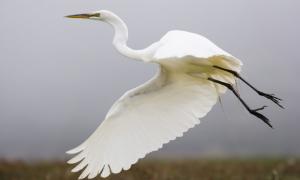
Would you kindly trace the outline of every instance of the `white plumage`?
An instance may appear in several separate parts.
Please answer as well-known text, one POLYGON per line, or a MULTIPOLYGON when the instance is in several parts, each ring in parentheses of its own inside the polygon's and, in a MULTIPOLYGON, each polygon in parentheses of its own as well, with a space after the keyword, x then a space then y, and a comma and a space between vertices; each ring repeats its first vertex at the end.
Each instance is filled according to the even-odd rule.
POLYGON ((127 27, 121 19, 111 12, 102 10, 94 13, 67 16, 73 18, 80 18, 100 20, 107 22, 113 26, 115 30, 115 35, 113 43, 118 50, 123 54, 138 60, 159 64, 160 69, 156 76, 148 82, 138 87, 127 92, 113 105, 102 123, 92 135, 83 143, 75 149, 68 151, 69 154, 77 154, 68 163, 77 165, 72 171, 76 172, 84 169, 79 178, 95 178, 99 173, 102 177, 106 177, 113 173, 119 173, 122 169, 127 170, 141 158, 147 154, 160 148, 166 143, 180 136, 189 129, 200 123, 200 119, 206 115, 217 101, 219 94, 225 92, 225 88, 206 79, 212 77, 234 85, 235 79, 233 75, 227 72, 212 68, 215 65, 239 72, 241 67, 241 63, 238 59, 221 49, 204 37, 199 35, 183 31, 170 31, 159 41, 143 50, 133 50, 127 47, 126 43, 128 36, 127 27))

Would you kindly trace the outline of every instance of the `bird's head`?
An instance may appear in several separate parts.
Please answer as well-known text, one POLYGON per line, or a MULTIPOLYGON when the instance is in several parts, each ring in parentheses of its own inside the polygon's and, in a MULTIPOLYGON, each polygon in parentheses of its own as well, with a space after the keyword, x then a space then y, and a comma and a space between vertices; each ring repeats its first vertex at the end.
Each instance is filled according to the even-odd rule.
POLYGON ((96 11, 88 13, 85 13, 70 15, 64 17, 70 18, 83 19, 97 20, 104 21, 108 21, 109 19, 113 14, 112 12, 105 10, 99 10, 101 11, 96 11))

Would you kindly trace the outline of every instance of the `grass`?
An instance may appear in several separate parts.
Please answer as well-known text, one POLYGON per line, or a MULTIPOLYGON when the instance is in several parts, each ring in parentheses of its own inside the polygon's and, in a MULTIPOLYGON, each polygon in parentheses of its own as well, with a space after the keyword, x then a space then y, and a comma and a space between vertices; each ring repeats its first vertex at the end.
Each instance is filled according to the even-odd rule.
MULTIPOLYGON (((222 159, 220 160, 206 159, 200 160, 145 160, 135 165, 128 171, 123 172, 119 174, 110 176, 107 180, 200 180, 198 179, 205 180, 300 180, 300 160, 292 159, 222 159)), ((20 162, 16 162, 0 161, 0 180, 74 180, 78 178, 79 173, 71 173, 70 170, 74 167, 62 162, 43 162, 31 164, 20 162)), ((101 179, 100 176, 94 179, 101 179)))

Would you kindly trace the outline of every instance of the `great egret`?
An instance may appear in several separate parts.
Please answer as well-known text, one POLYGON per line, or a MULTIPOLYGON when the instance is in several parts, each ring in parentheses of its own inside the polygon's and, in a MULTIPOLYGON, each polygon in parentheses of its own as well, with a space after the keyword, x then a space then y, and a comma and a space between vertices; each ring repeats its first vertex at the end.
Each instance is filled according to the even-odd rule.
POLYGON ((67 162, 71 164, 78 163, 72 172, 76 172, 84 169, 79 178, 82 179, 86 177, 93 178, 99 174, 103 177, 107 177, 112 173, 119 173, 122 169, 127 170, 141 158, 153 151, 160 149, 164 144, 181 136, 189 129, 200 123, 199 119, 205 116, 211 109, 213 105, 217 102, 219 95, 225 93, 227 88, 234 93, 249 112, 263 121, 271 127, 270 120, 257 111, 263 110, 266 106, 252 110, 239 95, 233 86, 237 77, 248 85, 260 95, 265 97, 271 100, 281 107, 279 103, 280 99, 271 94, 267 94, 260 91, 255 88, 242 78, 239 74, 242 65, 241 61, 223 50, 201 35, 183 31, 175 30, 169 32, 159 41, 142 50, 134 50, 127 46, 128 34, 128 30, 126 25, 118 16, 111 12, 106 10, 102 10, 91 13, 72 15, 65 17, 72 18, 90 19, 92 20, 103 21, 109 24, 114 28, 115 32, 113 44, 118 51, 125 56, 148 63, 157 63, 160 68, 156 76, 146 83, 125 93, 120 99, 116 101, 109 111, 101 125, 97 129, 86 141, 74 149, 66 153, 77 155, 67 162))

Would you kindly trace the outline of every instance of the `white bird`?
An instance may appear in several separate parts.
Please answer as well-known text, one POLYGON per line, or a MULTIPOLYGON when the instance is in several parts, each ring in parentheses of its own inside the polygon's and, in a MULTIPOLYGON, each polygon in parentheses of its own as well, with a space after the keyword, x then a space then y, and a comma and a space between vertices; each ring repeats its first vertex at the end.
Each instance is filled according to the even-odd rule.
POLYGON ((118 173, 123 170, 127 170, 141 158, 153 151, 160 149, 164 144, 181 136, 189 129, 200 123, 200 119, 206 115, 217 101, 219 96, 225 92, 228 87, 239 99, 249 112, 259 118, 272 127, 269 120, 257 111, 264 109, 266 106, 256 109, 250 109, 248 105, 244 102, 234 88, 235 79, 238 78, 242 80, 260 95, 266 97, 282 107, 279 103, 280 99, 271 94, 267 94, 257 90, 239 75, 242 65, 241 61, 217 46, 206 38, 200 35, 184 31, 176 30, 170 31, 157 42, 142 50, 134 50, 127 46, 128 34, 128 30, 126 25, 118 16, 111 12, 106 10, 101 10, 92 13, 72 15, 65 17, 88 19, 105 22, 109 24, 114 28, 115 32, 113 40, 113 44, 120 53, 130 58, 148 63, 155 63, 159 65, 159 72, 150 80, 144 84, 125 93, 120 99, 116 101, 107 114, 104 121, 88 139, 76 148, 67 152, 69 154, 77 154, 68 163, 77 165, 71 172, 77 172, 84 169, 79 178, 82 179, 87 177, 90 179, 95 177, 99 174, 103 177, 107 177, 112 173, 118 173))

